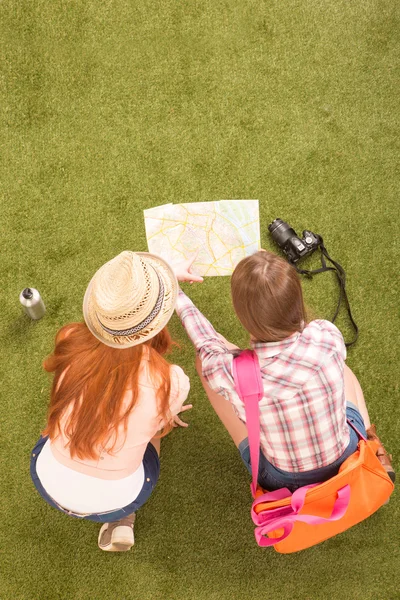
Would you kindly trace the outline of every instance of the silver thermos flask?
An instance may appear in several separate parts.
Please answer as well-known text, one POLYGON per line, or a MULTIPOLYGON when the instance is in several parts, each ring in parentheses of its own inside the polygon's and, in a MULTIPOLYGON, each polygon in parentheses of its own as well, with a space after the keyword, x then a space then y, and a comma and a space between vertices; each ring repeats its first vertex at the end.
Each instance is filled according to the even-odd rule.
POLYGON ((19 298, 22 305, 26 313, 30 318, 34 320, 38 320, 44 316, 45 312, 45 306, 38 290, 31 288, 25 288, 21 293, 19 298))

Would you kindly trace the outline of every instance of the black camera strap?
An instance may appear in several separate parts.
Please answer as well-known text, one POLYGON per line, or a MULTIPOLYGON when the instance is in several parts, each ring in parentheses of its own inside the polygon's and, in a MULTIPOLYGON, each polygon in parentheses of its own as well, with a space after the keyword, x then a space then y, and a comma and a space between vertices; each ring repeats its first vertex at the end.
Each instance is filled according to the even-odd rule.
POLYGON ((302 274, 312 278, 313 275, 328 271, 334 271, 338 281, 340 290, 338 304, 334 315, 331 321, 334 323, 339 313, 343 300, 345 305, 349 318, 355 332, 354 336, 351 342, 345 342, 346 347, 350 347, 357 341, 359 333, 358 327, 353 318, 346 290, 346 275, 343 267, 329 256, 321 236, 318 236, 319 242, 319 248, 321 252, 321 268, 313 270, 300 269, 296 264, 289 260, 299 274, 302 274), (327 260, 334 266, 328 266, 325 260, 327 260))

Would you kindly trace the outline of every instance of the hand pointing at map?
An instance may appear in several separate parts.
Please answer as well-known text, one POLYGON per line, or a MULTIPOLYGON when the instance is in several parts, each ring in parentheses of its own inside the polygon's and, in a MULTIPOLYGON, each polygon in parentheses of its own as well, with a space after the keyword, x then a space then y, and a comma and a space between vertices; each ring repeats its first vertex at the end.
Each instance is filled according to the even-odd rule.
POLYGON ((203 282, 203 278, 201 276, 197 275, 192 272, 192 268, 193 264, 197 257, 198 253, 197 251, 196 253, 186 260, 178 263, 172 266, 172 267, 179 282, 185 282, 189 281, 190 283, 195 282, 203 282))

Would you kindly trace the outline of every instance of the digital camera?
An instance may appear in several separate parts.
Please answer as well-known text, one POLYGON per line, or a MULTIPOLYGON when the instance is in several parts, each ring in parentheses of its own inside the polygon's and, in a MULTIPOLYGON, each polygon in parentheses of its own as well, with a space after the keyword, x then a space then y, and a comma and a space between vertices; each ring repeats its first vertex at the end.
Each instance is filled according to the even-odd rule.
POLYGON ((321 241, 319 236, 310 231, 306 230, 303 231, 303 237, 299 238, 295 231, 289 224, 278 218, 276 218, 268 227, 269 230, 273 239, 287 256, 290 262, 295 263, 314 252, 319 246, 321 241))

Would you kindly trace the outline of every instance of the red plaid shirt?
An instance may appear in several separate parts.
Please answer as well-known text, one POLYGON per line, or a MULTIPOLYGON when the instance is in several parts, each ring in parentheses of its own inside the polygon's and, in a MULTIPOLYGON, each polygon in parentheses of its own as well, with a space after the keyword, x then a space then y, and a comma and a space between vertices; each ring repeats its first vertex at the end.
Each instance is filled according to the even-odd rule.
MULTIPOLYGON (((329 465, 342 455, 349 443, 349 431, 346 419, 346 406, 343 371, 346 351, 342 335, 335 325, 325 320, 315 320, 308 324, 302 332, 298 332, 281 342, 252 344, 259 360, 264 387, 264 397, 260 402, 261 449, 266 458, 275 466, 285 471, 296 472, 308 471, 329 465)), ((244 405, 235 390, 232 371, 232 362, 236 352, 228 349, 209 322, 181 290, 176 305, 177 313, 200 356, 203 374, 210 387, 231 402, 239 418, 245 423, 244 405)))

